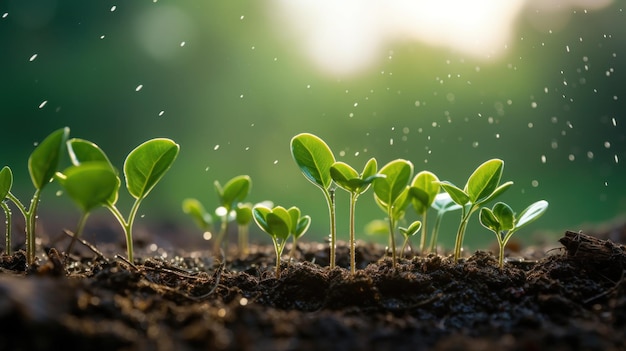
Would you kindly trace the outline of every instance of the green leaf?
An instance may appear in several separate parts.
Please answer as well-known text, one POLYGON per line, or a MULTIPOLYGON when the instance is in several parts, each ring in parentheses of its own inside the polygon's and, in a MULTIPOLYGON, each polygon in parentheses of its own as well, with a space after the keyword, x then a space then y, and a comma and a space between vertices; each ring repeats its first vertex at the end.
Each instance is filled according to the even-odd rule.
POLYGON ((400 232, 406 237, 412 236, 418 233, 422 226, 422 222, 420 221, 415 221, 407 228, 399 227, 400 232))
POLYGON ((411 200, 411 197, 409 191, 409 186, 405 186, 404 191, 397 197, 392 206, 392 216, 397 220, 403 218, 405 214, 407 208, 411 200))
POLYGON ((443 212, 444 213, 450 211, 456 210, 462 208, 452 200, 449 193, 443 192, 436 195, 432 207, 439 212, 443 212))
POLYGON ((500 225, 500 231, 509 230, 513 229, 515 225, 515 215, 512 209, 506 204, 502 202, 497 202, 493 207, 492 211, 494 216, 497 218, 500 225))
POLYGON ((188 198, 183 200, 182 206, 183 212, 191 216, 194 221, 199 228, 203 230, 209 229, 212 223, 212 218, 210 214, 206 211, 204 207, 197 199, 192 198, 188 198))
POLYGON ((109 164, 102 162, 86 162, 76 166, 70 166, 61 173, 57 173, 57 179, 67 194, 85 213, 89 212, 95 208, 107 204, 113 198, 115 198, 120 185, 119 177, 111 170, 109 164))
POLYGON ((323 140, 313 134, 305 133, 301 133, 292 138, 291 143, 291 153, 293 158, 303 174, 309 181, 326 191, 330 186, 332 182, 330 171, 331 166, 335 163, 335 158, 331 150, 323 140))
POLYGON ((236 222, 240 225, 248 225, 252 220, 252 205, 249 203, 238 203, 235 209, 235 218, 236 222))
POLYGON ((254 219, 257 224, 262 230, 271 235, 273 235, 267 221, 267 216, 270 212, 271 214, 271 209, 268 208, 263 206, 256 206, 252 208, 253 217, 254 219))
POLYGON ((382 205, 387 208, 395 203, 398 198, 405 190, 409 181, 413 173, 413 164, 409 161, 402 159, 396 159, 388 163, 380 169, 379 173, 385 176, 384 178, 378 178, 374 180, 373 185, 375 196, 382 205))
POLYGON ((69 128, 65 127, 57 130, 48 135, 32 152, 28 160, 28 167, 32 182, 36 189, 40 190, 52 180, 57 170, 62 151, 69 134, 69 128))
POLYGON ((416 211, 421 214, 425 213, 431 206, 434 201, 436 196, 440 189, 439 179, 432 173, 428 171, 420 171, 415 177, 412 182, 410 191, 412 196, 412 203, 416 211))
POLYGON ((469 200, 473 203, 478 203, 491 195, 497 188, 500 181, 503 170, 504 162, 499 159, 491 159, 480 165, 472 174, 469 178, 464 190, 469 196, 469 200))
POLYGON ((292 234, 296 232, 299 219, 300 219, 301 213, 300 209, 294 206, 287 210, 290 217, 291 226, 290 231, 292 234))
POLYGON ((470 200, 469 195, 464 191, 452 184, 446 181, 442 181, 444 182, 440 182, 440 185, 449 195, 452 200, 461 207, 466 205, 470 200))
POLYGON ((479 203, 480 204, 485 204, 493 200, 499 196, 506 191, 509 187, 513 185, 513 181, 509 181, 505 183, 504 183, 496 188, 491 195, 486 198, 482 199, 479 203))
POLYGON ((352 193, 356 192, 363 183, 358 174, 357 171, 347 164, 343 162, 335 162, 330 169, 330 173, 332 178, 338 186, 352 193))
POLYGON ((539 218, 547 210, 548 206, 548 202, 544 200, 540 200, 532 204, 525 209, 519 216, 516 221, 515 226, 516 230, 521 228, 539 218))
POLYGON ((302 217, 301 217, 298 222, 294 233, 292 233, 296 239, 300 238, 303 234, 304 235, 309 228, 311 223, 311 217, 307 215, 306 215, 302 217))
POLYGON ((143 143, 130 152, 125 161, 124 166, 124 172, 126 180, 126 185, 129 192, 135 199, 144 199, 169 169, 177 157, 180 146, 169 139, 157 138, 143 143))
POLYGON ((486 228, 494 232, 498 237, 499 242, 500 240, 500 236, 501 226, 497 218, 492 211, 492 210, 486 207, 482 207, 480 211, 479 216, 479 220, 481 224, 486 228))
POLYGON ((276 206, 269 214, 268 212, 266 219, 272 235, 282 240, 286 240, 291 233, 291 217, 288 211, 284 208, 280 206, 276 206))
POLYGON ((84 162, 90 162, 95 161, 104 162, 110 165, 113 170, 114 168, 110 161, 104 152, 93 142, 82 139, 76 138, 72 138, 67 141, 68 152, 70 156, 71 161, 73 165, 78 165, 84 162))
POLYGON ((0 172, 0 202, 4 200, 10 191, 12 187, 13 179, 13 175, 11 170, 8 166, 4 166, 0 172))
POLYGON ((250 191, 252 183, 251 182, 251 178, 247 175, 242 175, 233 178, 226 183, 223 188, 220 187, 219 182, 216 181, 215 184, 216 189, 220 198, 221 205, 225 207, 229 213, 236 205, 236 204, 244 200, 248 195, 250 191))

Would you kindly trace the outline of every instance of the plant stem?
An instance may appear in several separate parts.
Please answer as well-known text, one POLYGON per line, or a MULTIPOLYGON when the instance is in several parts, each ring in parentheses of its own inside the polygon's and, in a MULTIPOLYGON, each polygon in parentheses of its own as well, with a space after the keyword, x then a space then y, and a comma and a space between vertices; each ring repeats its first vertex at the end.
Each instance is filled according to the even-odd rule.
POLYGON ((356 193, 352 193, 350 197, 350 209, 349 211, 350 221, 350 266, 351 274, 355 274, 356 267, 355 236, 355 213, 356 201, 358 196, 356 193))
POLYGON ((228 224, 228 212, 227 214, 221 217, 220 230, 220 231, 214 242, 214 245, 213 250, 215 255, 218 255, 221 247, 226 235, 228 224))
POLYGON ((238 243, 239 257, 244 259, 247 255, 249 250, 248 245, 248 235, 249 231, 248 229, 248 225, 238 225, 238 243))
POLYGON ((409 240, 409 236, 405 236, 405 238, 403 242, 403 244, 401 248, 401 257, 404 257, 404 255, 407 245, 408 247, 409 240))
POLYGON ((459 258, 461 257, 461 253, 464 236, 469 219, 471 215, 477 208, 476 204, 471 204, 467 211, 465 207, 462 208, 462 218, 457 234, 455 244, 454 263, 458 263, 459 258))
POLYGON ((393 266, 395 269, 397 260, 396 256, 395 237, 394 233, 395 225, 395 221, 393 217, 393 210, 392 206, 389 206, 388 214, 389 224, 390 244, 392 252, 392 258, 393 266))
POLYGON ((326 198, 329 210, 330 224, 330 250, 329 265, 331 269, 335 268, 336 242, 336 228, 335 224, 336 220, 335 207, 335 192, 333 188, 329 190, 325 190, 324 194, 326 198))
POLYGON ((72 237, 72 239, 66 251, 66 253, 68 256, 71 252, 75 243, 76 239, 81 236, 87 219, 89 215, 89 212, 83 212, 79 220, 76 231, 72 237))
POLYGON ((11 211, 9 207, 4 202, 0 202, 0 205, 3 209, 5 213, 5 218, 6 216, 5 223, 6 227, 5 228, 6 246, 5 251, 7 255, 11 255, 12 253, 12 249, 11 244, 12 246, 11 233, 11 211))
POLYGON ((438 253, 437 252, 437 241, 438 233, 440 225, 443 215, 444 212, 438 212, 437 215, 433 229, 431 237, 430 246, 430 252, 438 253))
POLYGON ((36 214, 39 203, 39 199, 41 191, 40 189, 37 189, 34 194, 29 209, 26 213, 26 240, 27 262, 28 266, 30 266, 34 263, 35 259, 36 249, 35 247, 36 243, 35 237, 36 221, 36 214))
POLYGON ((420 253, 422 254, 426 253, 426 247, 427 227, 427 209, 422 215, 422 227, 421 231, 420 248, 420 253))

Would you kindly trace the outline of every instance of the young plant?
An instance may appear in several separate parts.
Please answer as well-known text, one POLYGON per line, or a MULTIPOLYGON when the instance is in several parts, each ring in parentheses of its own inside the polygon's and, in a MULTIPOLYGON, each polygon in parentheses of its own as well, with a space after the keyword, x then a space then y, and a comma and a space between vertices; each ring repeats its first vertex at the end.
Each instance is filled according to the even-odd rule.
POLYGON ((283 250, 292 229, 292 217, 288 210, 281 206, 277 206, 271 209, 261 206, 255 206, 252 211, 254 220, 261 229, 271 236, 274 246, 276 257, 276 278, 280 279, 280 263, 283 250))
POLYGON ((421 217, 422 228, 419 248, 421 253, 427 252, 426 244, 427 230, 427 217, 428 211, 440 190, 439 180, 436 175, 428 171, 422 171, 417 174, 413 180, 410 187, 411 202, 415 210, 421 217))
POLYGON ((239 254, 241 258, 247 256, 249 249, 249 226, 253 219, 252 210, 253 207, 251 203, 238 203, 235 209, 235 221, 237 222, 238 234, 238 248, 239 254))
POLYGON ((90 161, 71 166, 66 169, 62 172, 57 172, 55 178, 64 189, 66 194, 76 203, 81 210, 81 215, 73 238, 66 250, 67 254, 71 253, 75 240, 82 235, 85 223, 91 212, 95 208, 115 202, 120 185, 120 180, 110 163, 98 161, 90 161))
POLYGON ((403 217, 407 206, 410 200, 408 184, 413 174, 413 164, 409 161, 401 159, 397 159, 388 163, 380 169, 379 173, 385 176, 374 180, 373 185, 375 201, 388 216, 390 244, 392 252, 393 265, 396 266, 396 253, 395 236, 394 234, 397 221, 403 217))
POLYGON ((534 203, 521 212, 518 218, 511 208, 506 204, 502 202, 496 203, 491 210, 485 206, 480 210, 479 218, 481 225, 490 230, 496 235, 499 247, 499 268, 502 269, 504 262, 504 250, 507 243, 513 234, 517 231, 540 217, 548 209, 548 201, 542 200, 534 203))
POLYGON ((65 127, 57 130, 48 135, 33 151, 28 160, 28 168, 32 182, 35 188, 35 192, 27 209, 9 190, 6 197, 14 203, 19 211, 23 216, 25 221, 26 243, 26 251, 27 265, 29 266, 33 264, 35 260, 35 242, 37 210, 41 193, 44 187, 52 181, 57 170, 64 147, 69 134, 69 128, 65 127))
POLYGON ((330 170, 331 166, 335 163, 335 158, 331 150, 323 140, 312 134, 306 133, 302 133, 295 136, 291 139, 291 155, 305 177, 312 183, 321 189, 324 195, 328 206, 330 221, 330 268, 335 268, 336 232, 336 220, 334 194, 334 189, 331 189, 332 181, 330 170))
POLYGON ((5 251, 7 255, 11 255, 12 251, 11 226, 11 211, 7 204, 4 201, 11 189, 13 181, 13 177, 11 169, 7 166, 4 166, 0 172, 0 204, 5 214, 5 240, 6 246, 5 251))
POLYGON ((219 199, 220 205, 216 211, 216 213, 221 219, 220 230, 214 242, 214 252, 217 256, 222 246, 228 229, 229 216, 235 209, 238 203, 242 202, 249 194, 252 184, 251 178, 247 175, 242 175, 234 177, 230 180, 222 187, 217 179, 214 184, 219 199))
POLYGON ((212 232, 213 220, 211 214, 206 211, 204 207, 197 199, 192 198, 188 198, 183 200, 182 206, 183 212, 189 215, 200 229, 205 232, 212 232))
POLYGON ((363 170, 360 174, 346 163, 340 162, 335 162, 330 169, 331 177, 338 186, 350 193, 350 208, 349 212, 350 220, 349 228, 350 232, 350 270, 353 275, 355 272, 356 261, 355 246, 355 214, 356 202, 359 196, 369 189, 370 185, 375 179, 384 177, 385 176, 377 173, 377 161, 372 157, 366 164, 363 170))
POLYGON ((492 159, 483 163, 472 173, 463 189, 461 189, 448 182, 440 182, 441 186, 450 196, 454 202, 461 206, 462 211, 461 220, 455 241, 454 262, 457 263, 461 255, 463 240, 465 232, 470 216, 483 205, 487 203, 500 195, 514 183, 510 181, 499 185, 503 170, 504 162, 499 159, 492 159))
POLYGON ((405 250, 408 245, 410 237, 415 235, 423 227, 421 222, 419 221, 414 221, 408 228, 400 227, 399 228, 400 231, 404 237, 404 241, 401 250, 401 256, 404 256, 405 250))
POLYGON ((461 208, 461 206, 455 203, 447 192, 443 192, 436 195, 433 203, 432 204, 432 208, 436 210, 437 213, 431 236, 430 247, 430 252, 435 252, 436 254, 438 233, 443 216, 446 212, 457 210, 461 208))
MULTIPOLYGON (((127 155, 124 164, 124 175, 128 192, 135 200, 126 219, 116 206, 120 186, 106 201, 105 205, 122 226, 126 239, 128 260, 133 262, 133 246, 132 231, 135 218, 141 203, 169 169, 175 160, 179 152, 180 146, 168 138, 156 138, 145 142, 138 146, 127 155)), ((70 152, 70 157, 74 166, 79 166, 98 161, 101 165, 106 165, 111 171, 117 174, 103 151, 94 143, 80 139, 73 139, 68 141, 68 148, 70 152)))
POLYGON ((311 222, 311 217, 307 215, 301 217, 301 212, 299 208, 294 206, 286 210, 289 212, 291 219, 291 225, 290 232, 292 236, 292 247, 290 253, 290 259, 293 259, 294 254, 297 248, 297 243, 300 237, 301 237, 305 234, 309 227, 311 222))

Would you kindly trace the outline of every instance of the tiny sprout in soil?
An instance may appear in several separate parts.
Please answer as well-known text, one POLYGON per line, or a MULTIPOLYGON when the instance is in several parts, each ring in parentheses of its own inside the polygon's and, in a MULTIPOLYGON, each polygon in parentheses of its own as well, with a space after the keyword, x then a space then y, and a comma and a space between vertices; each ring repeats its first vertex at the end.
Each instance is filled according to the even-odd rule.
POLYGON ((479 214, 479 218, 481 225, 490 230, 496 235, 499 247, 499 268, 502 269, 504 261, 504 250, 507 243, 513 234, 518 230, 537 219, 548 209, 548 201, 542 200, 534 203, 527 207, 517 218, 511 208, 506 204, 502 202, 496 203, 492 209, 483 206, 479 214))

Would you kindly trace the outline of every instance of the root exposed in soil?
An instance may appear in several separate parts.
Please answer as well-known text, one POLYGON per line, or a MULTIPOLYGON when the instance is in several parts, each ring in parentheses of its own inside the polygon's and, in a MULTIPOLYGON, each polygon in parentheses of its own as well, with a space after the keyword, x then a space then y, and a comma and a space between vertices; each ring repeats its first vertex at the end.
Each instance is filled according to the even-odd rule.
POLYGON ((352 276, 347 269, 348 255, 346 244, 338 246, 338 268, 330 269, 322 264, 327 260, 327 248, 317 244, 300 244, 297 260, 283 263, 280 280, 273 275, 274 257, 270 247, 253 247, 247 258, 223 261, 204 253, 194 252, 170 258, 152 257, 144 253, 134 263, 97 254, 66 258, 54 249, 48 250, 45 261, 26 272, 24 251, 0 258, 0 350, 88 349, 93 350, 318 350, 542 350, 624 350, 626 330, 626 250, 623 246, 579 233, 567 232, 560 241, 564 247, 533 261, 509 261, 501 271, 493 254, 479 251, 455 265, 450 257, 434 255, 401 259, 395 269, 380 246, 361 243, 357 248, 358 272, 352 276))

